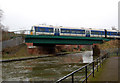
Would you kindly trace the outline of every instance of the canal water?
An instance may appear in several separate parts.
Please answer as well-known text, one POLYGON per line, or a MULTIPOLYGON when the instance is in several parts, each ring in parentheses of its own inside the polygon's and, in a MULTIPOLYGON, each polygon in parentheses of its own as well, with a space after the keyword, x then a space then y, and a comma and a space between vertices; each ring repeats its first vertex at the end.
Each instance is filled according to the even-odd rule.
POLYGON ((2 73, 3 81, 55 81, 59 79, 65 75, 66 75, 77 69, 81 67, 87 63, 89 63, 93 61, 92 51, 85 51, 85 52, 73 54, 70 54, 58 56, 48 57, 36 59, 28 60, 24 61, 20 61, 5 63, 2 64, 2 73))

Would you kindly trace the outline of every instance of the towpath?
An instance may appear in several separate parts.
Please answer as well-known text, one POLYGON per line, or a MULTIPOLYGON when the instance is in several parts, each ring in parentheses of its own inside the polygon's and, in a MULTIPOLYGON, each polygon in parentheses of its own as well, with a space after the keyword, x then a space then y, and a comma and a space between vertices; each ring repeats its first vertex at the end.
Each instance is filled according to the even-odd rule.
MULTIPOLYGON (((118 77, 120 76, 118 76, 120 72, 119 70, 120 66, 119 64, 118 66, 120 59, 120 57, 111 57, 107 59, 107 60, 102 67, 103 68, 100 68, 99 72, 96 73, 95 77, 90 79, 91 80, 88 80, 94 82, 92 81, 102 82, 100 81, 104 82, 108 81, 109 82, 113 82, 118 83, 118 79, 120 83, 120 81, 118 77)), ((90 83, 91 83, 92 82, 90 82, 90 83)))

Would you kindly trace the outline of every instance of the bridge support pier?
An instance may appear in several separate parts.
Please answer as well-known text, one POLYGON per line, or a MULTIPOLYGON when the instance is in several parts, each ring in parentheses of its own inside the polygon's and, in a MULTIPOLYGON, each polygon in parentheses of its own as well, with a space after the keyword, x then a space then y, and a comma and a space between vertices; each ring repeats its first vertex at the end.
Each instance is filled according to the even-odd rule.
POLYGON ((54 54, 55 52, 55 46, 57 45, 49 44, 38 44, 30 43, 26 43, 28 49, 28 53, 31 54, 54 54))
POLYGON ((35 44, 33 45, 37 46, 39 53, 40 54, 54 54, 55 52, 55 46, 57 45, 51 44, 35 44))
POLYGON ((97 44, 93 44, 93 56, 100 56, 100 50, 97 44))

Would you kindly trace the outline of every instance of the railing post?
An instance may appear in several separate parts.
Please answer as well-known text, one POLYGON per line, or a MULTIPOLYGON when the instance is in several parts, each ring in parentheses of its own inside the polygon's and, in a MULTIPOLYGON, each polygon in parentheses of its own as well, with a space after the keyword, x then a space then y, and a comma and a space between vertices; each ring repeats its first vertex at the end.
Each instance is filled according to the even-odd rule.
POLYGON ((108 53, 107 52, 105 60, 106 58, 107 60, 107 57, 108 53))
POLYGON ((74 74, 72 74, 72 83, 74 83, 74 74))
POLYGON ((101 57, 102 59, 102 66, 103 64, 103 56, 101 57))
POLYGON ((97 73, 98 71, 98 58, 97 60, 97 73))
POLYGON ((86 82, 87 83, 87 66, 85 66, 85 70, 86 82))
POLYGON ((100 65, 100 69, 101 67, 101 57, 99 57, 100 65))
POLYGON ((93 63, 93 78, 94 76, 94 61, 93 63))
POLYGON ((108 54, 107 52, 106 58, 108 58, 108 54))

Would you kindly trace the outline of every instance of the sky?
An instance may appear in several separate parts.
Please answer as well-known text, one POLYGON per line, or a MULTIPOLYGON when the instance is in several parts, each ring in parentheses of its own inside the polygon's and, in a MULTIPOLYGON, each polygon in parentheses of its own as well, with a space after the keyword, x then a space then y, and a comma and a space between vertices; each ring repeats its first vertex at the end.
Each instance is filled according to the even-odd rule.
POLYGON ((32 25, 37 25, 45 23, 49 25, 59 26, 72 27, 82 27, 87 28, 106 29, 111 29, 111 27, 116 26, 114 27, 118 28, 118 3, 120 0, 0 0, 0 9, 2 9, 4 13, 3 12, 2 24, 9 28, 9 30, 13 30, 11 31, 23 29, 30 30, 32 25))

